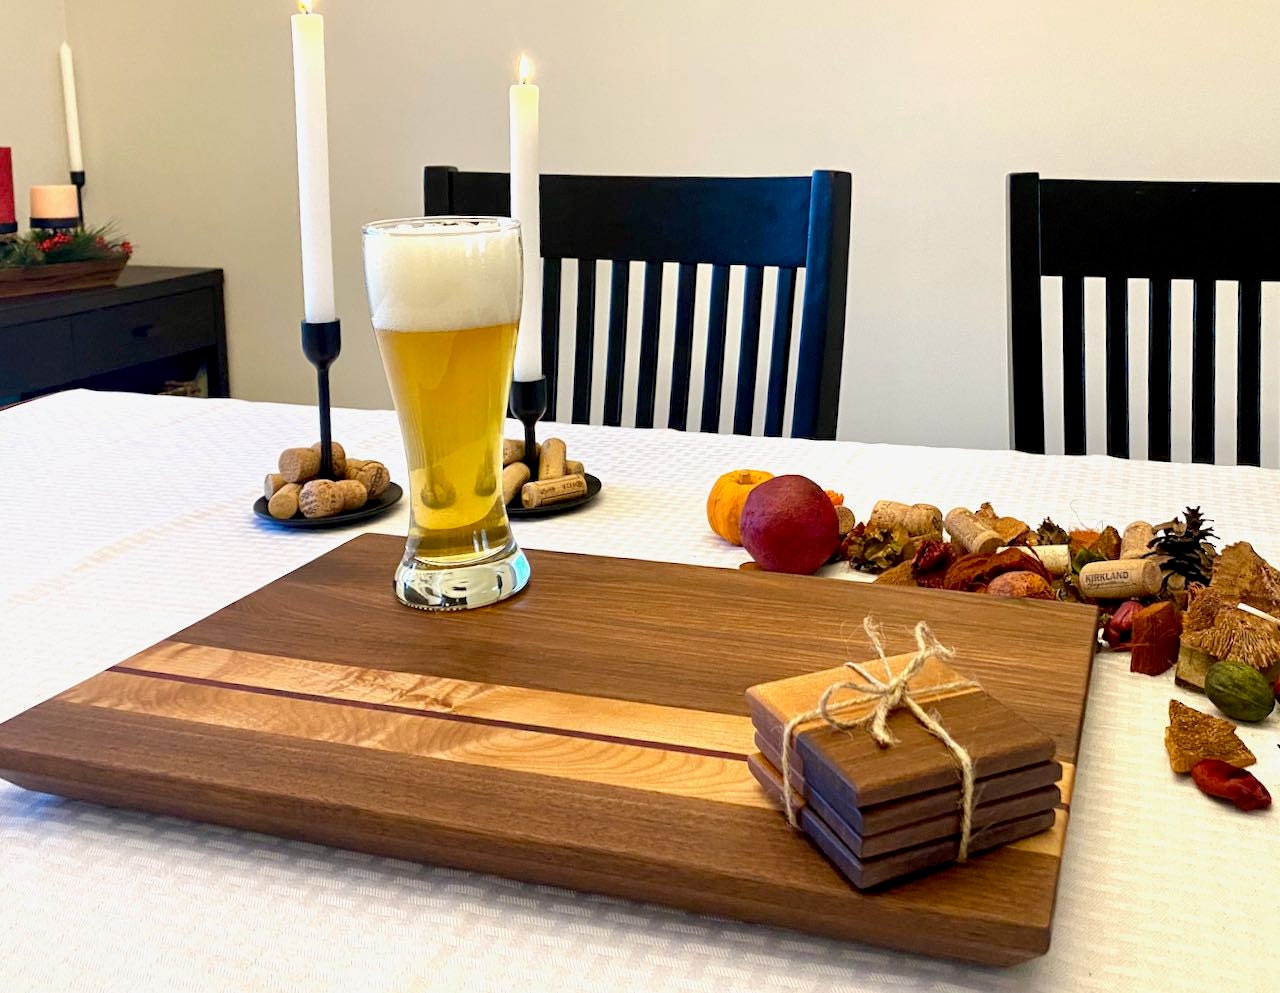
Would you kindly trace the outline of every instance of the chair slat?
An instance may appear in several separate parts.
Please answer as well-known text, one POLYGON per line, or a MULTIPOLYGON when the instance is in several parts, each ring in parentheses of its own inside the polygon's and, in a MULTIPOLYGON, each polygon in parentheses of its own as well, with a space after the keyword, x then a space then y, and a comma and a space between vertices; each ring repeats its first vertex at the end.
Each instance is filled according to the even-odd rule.
POLYGON ((1192 367, 1191 372, 1191 454, 1193 463, 1213 463, 1215 454, 1215 325, 1216 285, 1212 279, 1198 278, 1193 281, 1192 367))
POLYGON ((1261 288, 1259 280, 1242 280, 1239 285, 1238 345, 1237 368, 1237 464, 1261 465, 1261 288))
POLYGON ((572 423, 589 423, 590 414, 594 352, 596 261, 592 259, 579 259, 578 264, 575 359, 572 407, 572 423))
POLYGON ((1171 280, 1167 277, 1152 277, 1149 282, 1148 407, 1148 460, 1167 462, 1171 460, 1172 373, 1171 350, 1171 280))
POLYGON ((1084 280, 1082 276, 1065 276, 1062 282, 1063 314, 1063 336, 1062 340, 1063 362, 1064 450, 1067 455, 1084 455, 1086 450, 1085 363, 1084 295, 1084 280))
POLYGON ((687 426, 692 356, 693 321, 697 276, 697 265, 690 263, 681 263, 678 269, 678 273, 672 377, 668 424, 670 428, 685 430, 687 426))
POLYGON ((1014 449, 1036 453, 1046 452, 1043 368, 1041 263, 1040 182, 1038 175, 1022 173, 1009 175, 1008 244, 1011 262, 1008 275, 1009 309, 1009 348, 1010 439, 1014 449))
POLYGON ((712 267, 712 272, 702 404, 701 430, 705 432, 715 432, 719 430, 725 349, 727 334, 727 319, 729 266, 716 265, 712 267))
POLYGON ((1128 458, 1130 453, 1129 417, 1128 304, 1127 281, 1124 277, 1107 277, 1105 284, 1106 318, 1106 366, 1107 454, 1114 457, 1128 458))
POLYGON ((663 265, 659 262, 645 263, 644 274, 642 321, 637 391, 636 426, 642 428, 653 428, 659 345, 663 265))
POLYGON ((555 420, 558 376, 561 296, 561 260, 557 258, 544 259, 542 324, 541 329, 542 366, 547 382, 548 409, 545 417, 549 420, 555 420))
POLYGON ((626 261, 613 261, 612 266, 604 399, 603 423, 608 426, 621 426, 627 326, 630 263, 626 261))
POLYGON ((763 268, 758 266, 747 267, 745 274, 744 291, 733 430, 737 434, 749 435, 752 431, 757 375, 763 287, 763 268))
POLYGON ((796 270, 792 268, 782 268, 778 270, 766 405, 764 434, 771 437, 781 437, 785 415, 785 404, 788 379, 796 280, 796 270))

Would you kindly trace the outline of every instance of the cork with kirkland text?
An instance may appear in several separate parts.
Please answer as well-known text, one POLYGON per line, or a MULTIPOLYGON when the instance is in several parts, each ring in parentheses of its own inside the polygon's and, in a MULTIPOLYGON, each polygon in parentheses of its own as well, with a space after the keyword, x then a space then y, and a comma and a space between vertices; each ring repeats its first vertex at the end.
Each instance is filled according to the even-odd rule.
POLYGON ((1083 566, 1079 573, 1079 589, 1085 596, 1095 599, 1121 599, 1156 595, 1160 589, 1162 574, 1158 564, 1148 559, 1131 559, 1127 560, 1093 562, 1083 566))

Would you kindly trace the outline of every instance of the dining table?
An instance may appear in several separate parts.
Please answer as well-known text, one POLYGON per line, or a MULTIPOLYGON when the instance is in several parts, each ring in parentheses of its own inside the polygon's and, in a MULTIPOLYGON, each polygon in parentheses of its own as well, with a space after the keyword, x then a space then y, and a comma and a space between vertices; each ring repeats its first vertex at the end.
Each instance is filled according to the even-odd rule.
MULTIPOLYGON (((0 781, 0 991, 354 991, 481 990, 740 991, 1126 991, 1251 993, 1280 988, 1280 812, 1244 813, 1201 794, 1189 777, 1172 773, 1163 745, 1170 698, 1213 712, 1203 695, 1175 685, 1173 671, 1155 677, 1131 673, 1127 653, 1099 650, 1094 662, 1049 951, 1013 968, 980 967, 434 865, 420 864, 36 793, 0 781)), ((0 720, 7 720, 205 617, 363 532, 405 533, 409 501, 373 521, 332 529, 288 530, 257 518, 251 508, 281 449, 314 441, 317 411, 304 405, 72 390, 0 410, 0 720)), ((1267 561, 1280 562, 1280 471, 1260 468, 548 423, 540 436, 558 436, 604 485, 598 498, 573 513, 512 522, 525 548, 629 558, 737 569, 749 556, 712 533, 706 519, 706 495, 719 475, 741 467, 802 474, 839 493, 861 520, 880 499, 976 508, 983 503, 1037 525, 1046 516, 1068 529, 1166 520, 1196 505, 1211 519, 1220 545, 1247 540, 1267 561)), ((334 437, 355 456, 382 460, 396 481, 407 475, 394 412, 343 408, 332 411, 334 437)), ((1258 760, 1252 770, 1274 793, 1280 790, 1280 717, 1240 731, 1258 760)), ((832 565, 830 582, 866 579, 832 565)))

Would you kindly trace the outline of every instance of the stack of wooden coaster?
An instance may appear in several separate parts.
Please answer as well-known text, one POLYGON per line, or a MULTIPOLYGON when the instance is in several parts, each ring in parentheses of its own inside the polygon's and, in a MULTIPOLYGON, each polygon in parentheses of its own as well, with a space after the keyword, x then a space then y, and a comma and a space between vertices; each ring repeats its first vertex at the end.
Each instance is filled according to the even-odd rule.
MULTIPOLYGON (((799 828, 857 888, 875 887, 915 872, 957 859, 962 813, 961 774, 956 756, 906 708, 892 711, 886 727, 900 742, 883 748, 864 727, 840 731, 819 717, 798 725, 789 749, 793 812, 799 828)), ((912 696, 969 755, 975 775, 969 854, 1025 838, 1053 826, 1062 771, 1051 739, 975 685, 930 694, 930 688, 964 680, 960 674, 932 656, 908 685, 912 696)), ((862 682, 847 666, 758 685, 746 691, 760 753, 749 758, 752 773, 774 800, 783 807, 782 747, 786 725, 796 716, 813 711, 824 691, 835 683, 862 682)), ((914 656, 904 655, 864 663, 864 669, 882 680, 902 671, 914 656)), ((854 721, 875 709, 875 698, 848 709, 840 708, 837 717, 844 722, 854 721)), ((862 700, 858 692, 841 690, 830 698, 834 705, 862 700)))

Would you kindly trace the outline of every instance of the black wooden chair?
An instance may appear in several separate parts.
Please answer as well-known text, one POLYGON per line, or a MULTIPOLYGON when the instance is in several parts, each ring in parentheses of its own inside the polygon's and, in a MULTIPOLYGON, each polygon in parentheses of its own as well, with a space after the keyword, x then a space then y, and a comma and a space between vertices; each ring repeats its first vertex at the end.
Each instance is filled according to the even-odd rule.
MULTIPOLYGON (((595 316, 595 261, 612 260, 604 392, 604 423, 621 424, 630 262, 645 262, 637 386, 636 427, 653 427, 657 383, 663 262, 679 263, 668 427, 688 428, 697 264, 711 264, 710 306, 700 430, 718 431, 725 355, 730 265, 745 266, 745 287, 733 424, 734 433, 749 434, 752 429, 765 267, 778 267, 777 293, 771 343, 764 434, 782 435, 797 269, 805 269, 791 436, 833 439, 836 433, 843 344, 851 202, 851 175, 821 170, 806 178, 690 178, 548 175, 541 176, 541 249, 544 260, 543 366, 548 378, 549 417, 556 417, 562 259, 579 259, 571 416, 575 423, 587 422, 591 406, 595 316)), ((427 166, 424 177, 425 214, 507 215, 510 207, 508 174, 463 172, 447 166, 427 166)))
POLYGON ((1275 251, 1276 232, 1280 230, 1280 184, 1205 182, 1145 182, 1041 179, 1035 172, 1009 175, 1008 212, 1011 441, 1016 450, 1045 452, 1041 309, 1041 276, 1062 276, 1064 447, 1067 454, 1085 453, 1085 382, 1084 277, 1105 277, 1105 390, 1107 454, 1126 458, 1130 455, 1128 375, 1128 277, 1149 279, 1149 322, 1148 459, 1166 461, 1171 459, 1171 279, 1193 280, 1191 403, 1191 453, 1194 463, 1215 461, 1215 280, 1239 281, 1236 413, 1238 463, 1259 465, 1261 442, 1261 282, 1280 280, 1280 254, 1275 251))

